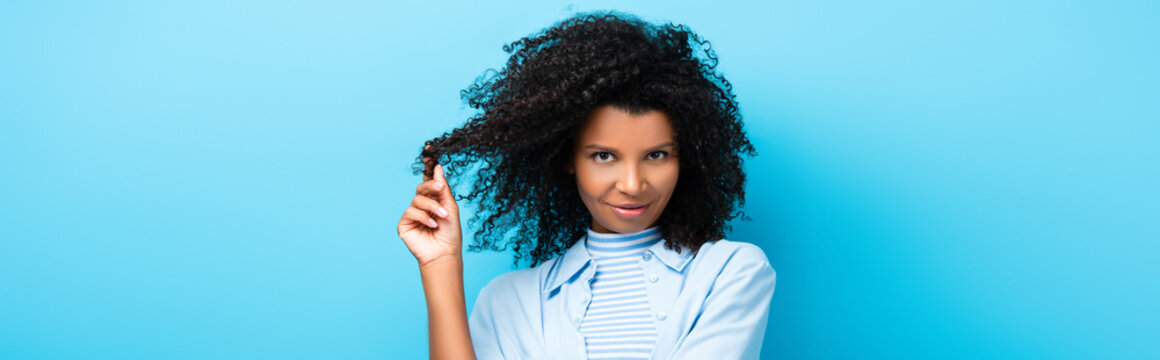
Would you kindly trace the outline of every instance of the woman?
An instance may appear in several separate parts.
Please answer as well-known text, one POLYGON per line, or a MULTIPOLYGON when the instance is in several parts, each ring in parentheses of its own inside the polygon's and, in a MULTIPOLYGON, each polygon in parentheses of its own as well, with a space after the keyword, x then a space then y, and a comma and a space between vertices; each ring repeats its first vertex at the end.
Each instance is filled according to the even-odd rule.
POLYGON ((481 112, 461 127, 427 142, 415 166, 425 177, 398 225, 399 234, 419 263, 428 306, 431 357, 437 359, 543 359, 622 358, 757 359, 760 350, 776 276, 760 247, 721 239, 736 206, 744 206, 744 176, 740 154, 756 154, 746 137, 730 84, 715 71, 716 59, 707 43, 681 25, 651 25, 629 15, 611 12, 578 15, 504 47, 511 55, 505 69, 478 80, 462 94, 466 102, 481 112), (502 274, 481 289, 469 320, 463 294, 461 232, 457 200, 480 200, 475 221, 482 220, 470 249, 513 250, 517 266, 522 259, 533 267, 502 274), (453 196, 448 179, 462 176, 477 164, 475 185, 466 196, 453 196))

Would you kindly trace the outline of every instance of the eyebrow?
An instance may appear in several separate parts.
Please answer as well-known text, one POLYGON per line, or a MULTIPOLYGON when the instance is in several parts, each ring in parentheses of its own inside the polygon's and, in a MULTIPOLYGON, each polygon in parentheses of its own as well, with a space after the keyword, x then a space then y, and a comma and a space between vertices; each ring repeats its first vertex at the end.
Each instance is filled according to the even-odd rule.
MULTIPOLYGON (((619 152, 614 148, 605 146, 597 144, 590 144, 583 147, 585 149, 593 148, 593 149, 611 152, 619 152)), ((653 150, 664 147, 669 146, 675 148, 676 144, 670 141, 652 147, 647 150, 653 150)))

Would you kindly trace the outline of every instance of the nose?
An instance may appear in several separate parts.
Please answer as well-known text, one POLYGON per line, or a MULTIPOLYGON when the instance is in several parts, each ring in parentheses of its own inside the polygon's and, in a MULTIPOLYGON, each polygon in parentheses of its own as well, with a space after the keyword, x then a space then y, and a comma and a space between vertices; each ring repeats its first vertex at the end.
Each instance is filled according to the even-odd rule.
POLYGON ((632 163, 627 164, 622 177, 617 183, 617 190, 627 195, 634 196, 640 194, 644 187, 644 183, 639 165, 632 163))

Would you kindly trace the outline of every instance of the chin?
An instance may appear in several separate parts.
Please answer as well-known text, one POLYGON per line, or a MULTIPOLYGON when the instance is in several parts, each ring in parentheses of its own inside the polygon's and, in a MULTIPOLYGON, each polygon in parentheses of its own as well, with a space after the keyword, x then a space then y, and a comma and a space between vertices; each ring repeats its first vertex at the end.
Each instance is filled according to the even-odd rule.
MULTIPOLYGON (((655 222, 655 218, 651 221, 642 221, 641 223, 631 222, 627 222, 617 219, 613 219, 613 221, 603 222, 600 224, 607 229, 616 233, 630 233, 642 231, 650 227, 655 222)), ((613 215, 611 216, 614 218, 617 216, 613 215)))

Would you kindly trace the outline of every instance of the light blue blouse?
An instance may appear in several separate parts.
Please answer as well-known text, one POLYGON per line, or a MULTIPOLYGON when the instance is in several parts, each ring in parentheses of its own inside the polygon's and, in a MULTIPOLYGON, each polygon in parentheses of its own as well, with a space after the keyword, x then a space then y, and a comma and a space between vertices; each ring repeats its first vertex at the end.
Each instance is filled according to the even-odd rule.
MULTIPOLYGON (((775 272, 763 251, 753 244, 723 240, 705 243, 695 257, 686 248, 679 253, 665 248, 663 238, 641 253, 637 262, 650 280, 646 285, 649 307, 658 336, 650 359, 758 359, 768 320, 769 307, 775 286, 775 272)), ((475 353, 479 359, 587 359, 585 339, 579 327, 592 297, 590 282, 595 273, 594 260, 582 238, 563 254, 532 268, 517 270, 498 276, 481 289, 469 318, 469 325, 475 353)))

